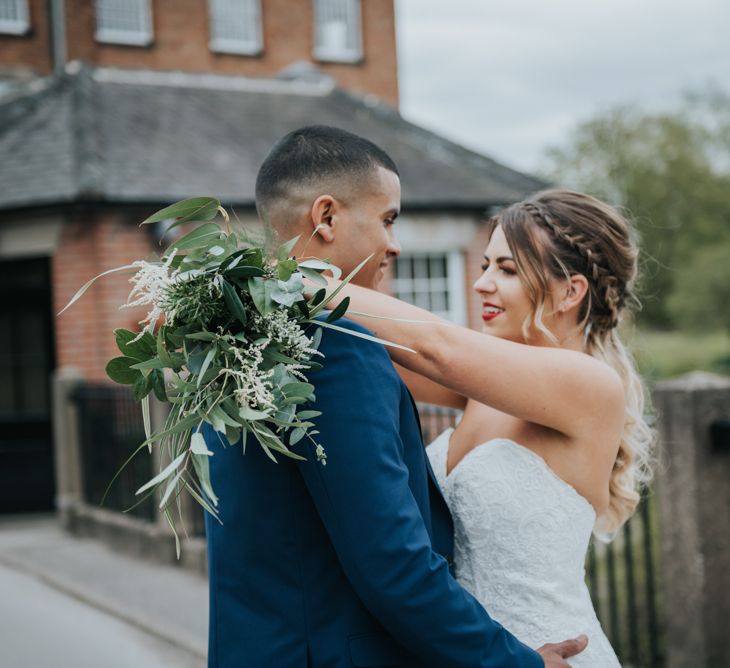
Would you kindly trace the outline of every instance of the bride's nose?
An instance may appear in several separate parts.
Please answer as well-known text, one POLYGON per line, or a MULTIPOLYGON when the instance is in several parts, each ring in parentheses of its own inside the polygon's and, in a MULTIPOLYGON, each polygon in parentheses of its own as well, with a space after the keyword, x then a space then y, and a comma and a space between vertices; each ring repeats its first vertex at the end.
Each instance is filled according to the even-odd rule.
POLYGON ((491 293, 495 292, 496 288, 496 284, 488 274, 488 270, 483 272, 474 284, 473 287, 474 290, 479 293, 491 293))

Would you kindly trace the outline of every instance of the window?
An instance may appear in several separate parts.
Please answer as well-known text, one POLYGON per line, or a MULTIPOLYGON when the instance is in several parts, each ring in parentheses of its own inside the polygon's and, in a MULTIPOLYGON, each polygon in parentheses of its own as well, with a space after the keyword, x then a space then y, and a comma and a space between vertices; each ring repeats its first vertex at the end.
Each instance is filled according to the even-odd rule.
POLYGON ((314 54, 317 59, 344 62, 358 62, 362 57, 361 18, 360 0, 314 0, 315 20, 315 45, 314 54))
POLYGON ((16 34, 20 35, 26 33, 30 27, 28 7, 27 0, 0 0, 0 33, 12 34, 16 34))
POLYGON ((153 38, 151 5, 149 0, 96 0, 96 39, 102 42, 142 46, 150 44, 153 38))
POLYGON ((425 253, 403 254, 396 260, 391 288, 395 296, 406 301, 459 324, 465 324, 465 295, 463 254, 459 251, 444 253, 425 253))
POLYGON ((260 0, 210 0, 209 4, 210 22, 210 48, 215 51, 248 55, 256 55, 262 51, 263 44, 261 20, 261 5, 260 0))

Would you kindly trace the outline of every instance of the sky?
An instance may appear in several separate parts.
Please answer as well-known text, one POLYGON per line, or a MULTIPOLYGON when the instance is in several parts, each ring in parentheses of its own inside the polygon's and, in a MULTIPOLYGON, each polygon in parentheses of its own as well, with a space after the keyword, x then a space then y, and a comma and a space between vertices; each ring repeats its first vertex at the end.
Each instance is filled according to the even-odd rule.
POLYGON ((400 111, 407 119, 520 170, 537 171, 546 166, 545 148, 567 143, 572 127, 617 106, 636 105, 647 110, 672 109, 686 90, 697 90, 712 83, 730 92, 730 0, 447 0, 396 0, 400 98, 400 111))

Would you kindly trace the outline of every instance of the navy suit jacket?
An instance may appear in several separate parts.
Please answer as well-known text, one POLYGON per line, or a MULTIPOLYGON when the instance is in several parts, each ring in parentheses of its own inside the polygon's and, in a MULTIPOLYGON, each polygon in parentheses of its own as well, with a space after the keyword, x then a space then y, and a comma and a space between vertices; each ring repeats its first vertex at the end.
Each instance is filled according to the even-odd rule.
MULTIPOLYGON (((317 462, 312 444, 305 438, 294 448, 308 460, 301 463, 279 455, 277 465, 267 458, 253 438, 249 437, 244 457, 240 443, 232 447, 208 425, 203 426, 206 442, 215 455, 211 459, 211 481, 218 497, 222 525, 207 515, 210 597, 209 668, 343 668, 385 666, 453 668, 543 667, 542 659, 489 617, 479 603, 456 583, 449 568, 453 539, 452 522, 428 462, 413 401, 382 346, 326 329, 319 349, 325 356, 322 369, 309 375, 315 387, 318 437, 328 456, 326 465, 317 462)), ((337 323, 354 331, 368 331, 345 319, 337 323)))

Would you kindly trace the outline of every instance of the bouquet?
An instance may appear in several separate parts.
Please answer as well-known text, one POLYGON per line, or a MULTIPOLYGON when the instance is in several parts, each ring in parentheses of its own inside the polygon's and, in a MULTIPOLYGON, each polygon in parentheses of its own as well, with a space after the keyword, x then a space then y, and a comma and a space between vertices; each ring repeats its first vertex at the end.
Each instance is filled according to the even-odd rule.
POLYGON ((306 373, 321 367, 317 348, 325 327, 382 343, 386 342, 333 324, 346 313, 350 299, 346 298, 325 317, 315 318, 370 258, 366 259, 328 295, 324 271, 340 279, 341 270, 321 259, 300 259, 290 256, 299 236, 277 247, 267 224, 264 242, 253 241, 243 228, 233 232, 229 216, 215 198, 202 197, 183 200, 156 213, 141 224, 174 220, 167 230, 183 224, 200 223, 171 244, 156 261, 141 260, 105 272, 85 283, 63 310, 70 308, 99 277, 118 271, 132 272, 132 289, 125 307, 143 306, 149 309, 137 332, 117 328, 114 333, 121 355, 109 361, 105 371, 114 382, 131 386, 135 398, 141 401, 146 440, 131 454, 125 465, 144 448, 162 448, 164 468, 136 492, 144 498, 159 492, 159 505, 175 535, 178 557, 181 548, 170 508, 185 490, 217 520, 217 499, 209 476, 209 458, 213 455, 199 430, 205 421, 232 444, 242 440, 244 452, 251 437, 275 463, 276 454, 302 460, 295 447, 304 438, 314 443, 317 460, 325 466, 326 454, 311 420, 321 413, 305 408, 315 397, 306 373), (149 394, 171 406, 163 429, 153 432, 150 423, 149 394), (215 222, 220 214, 224 225, 215 222))

